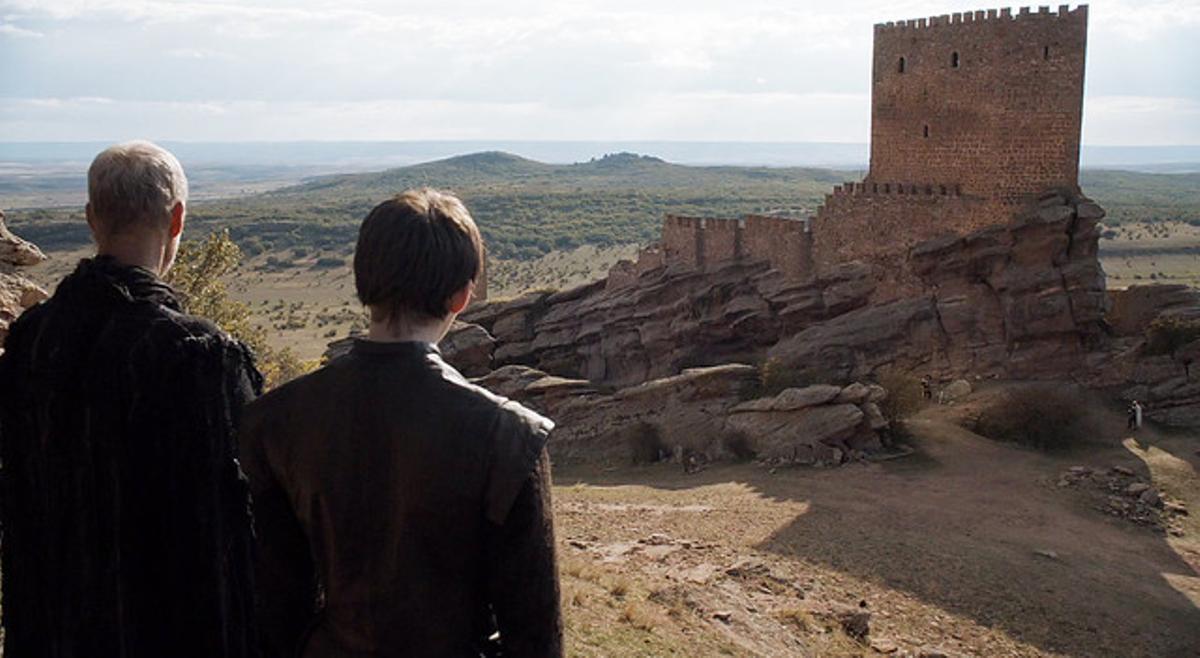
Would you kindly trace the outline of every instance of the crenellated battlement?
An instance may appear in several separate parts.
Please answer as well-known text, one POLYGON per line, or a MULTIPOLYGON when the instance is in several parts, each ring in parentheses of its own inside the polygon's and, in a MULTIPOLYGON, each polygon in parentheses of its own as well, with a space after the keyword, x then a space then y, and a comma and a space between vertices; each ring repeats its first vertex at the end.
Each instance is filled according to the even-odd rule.
POLYGON ((910 19, 877 23, 874 27, 876 33, 891 31, 909 31, 948 27, 988 22, 1075 19, 1086 19, 1088 6, 1084 4, 1072 10, 1069 5, 1059 5, 1057 11, 1051 11, 1051 6, 1038 6, 1035 12, 1031 7, 1021 7, 1016 14, 1009 8, 981 10, 939 15, 926 18, 910 19))
POLYGON ((1082 116, 1083 80, 1087 30, 1087 5, 1061 5, 1056 13, 1047 6, 960 13, 877 25, 875 30, 872 81, 871 163, 867 181, 944 181, 959 184, 962 194, 993 198, 1015 206, 1050 188, 1076 189, 1082 116))
POLYGON ((851 182, 840 185, 834 186, 832 192, 826 195, 827 200, 830 196, 844 197, 849 196, 882 195, 908 196, 961 196, 961 186, 957 184, 937 183, 883 183, 871 181, 851 182))
POLYGON ((808 220, 759 215, 749 215, 740 219, 691 217, 668 214, 664 219, 660 262, 665 265, 693 269, 701 269, 718 264, 741 260, 766 260, 775 268, 792 275, 806 275, 811 261, 811 243, 808 233, 808 220))
POLYGON ((801 220, 752 215, 737 220, 669 215, 664 218, 662 249, 623 267, 609 283, 635 280, 651 268, 670 267, 700 270, 739 259, 765 261, 788 277, 803 279, 826 272, 852 259, 874 264, 880 281, 890 281, 892 288, 910 284, 912 277, 903 270, 903 256, 914 244, 950 233, 962 234, 1010 221, 1019 210, 1048 190, 1077 190, 1088 5, 1060 5, 1055 13, 1047 6, 965 12, 875 25, 872 83, 871 169, 863 180, 834 186, 812 218, 801 220))

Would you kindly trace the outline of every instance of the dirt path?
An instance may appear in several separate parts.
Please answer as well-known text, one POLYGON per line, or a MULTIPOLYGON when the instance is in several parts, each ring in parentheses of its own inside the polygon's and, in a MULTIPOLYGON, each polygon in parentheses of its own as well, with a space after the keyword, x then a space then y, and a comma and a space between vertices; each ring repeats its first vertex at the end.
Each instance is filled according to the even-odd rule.
POLYGON ((625 578, 620 600, 603 591, 567 609, 573 650, 580 655, 602 655, 612 629, 628 627, 642 636, 643 654, 669 655, 691 644, 694 655, 845 655, 938 649, 960 655, 1200 656, 1200 517, 1185 516, 1178 537, 1103 513, 1086 490, 1056 486, 1063 472, 1077 464, 1106 472, 1116 465, 1127 469, 1200 514, 1200 439, 1145 430, 1134 440, 1123 440, 1119 414, 1099 411, 1113 435, 1072 455, 1050 456, 987 440, 956 426, 961 408, 929 408, 912 421, 918 453, 902 460, 827 470, 799 469, 771 473, 754 465, 719 467, 689 476, 667 466, 605 472, 561 470, 556 504, 569 588, 625 578), (847 639, 837 618, 840 605, 868 611, 874 648, 847 639), (614 618, 594 614, 601 600, 618 613, 614 618), (642 627, 622 618, 633 603, 642 627))

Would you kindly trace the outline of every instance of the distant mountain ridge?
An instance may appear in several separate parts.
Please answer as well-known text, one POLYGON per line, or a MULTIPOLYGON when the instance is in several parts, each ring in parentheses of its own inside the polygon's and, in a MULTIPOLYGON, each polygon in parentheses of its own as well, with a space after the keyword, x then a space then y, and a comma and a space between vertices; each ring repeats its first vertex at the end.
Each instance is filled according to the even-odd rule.
MULTIPOLYGON (((192 203, 191 225, 203 231, 226 227, 250 253, 298 248, 346 254, 352 247, 360 220, 380 201, 412 187, 431 186, 458 192, 479 224, 494 257, 533 260, 553 251, 594 244, 598 248, 657 240, 665 214, 734 218, 754 213, 804 217, 812 213, 837 183, 861 179, 862 171, 796 167, 697 166, 674 163, 656 155, 617 151, 572 164, 547 163, 494 149, 380 171, 320 176, 263 194, 192 203)), ((1151 174, 1123 171, 1083 170, 1083 191, 1108 209, 1110 223, 1137 220, 1200 221, 1200 174, 1151 174)), ((87 244, 86 230, 78 217, 80 205, 64 211, 33 210, 10 213, 12 223, 44 247, 52 250, 63 244, 87 244)))
POLYGON ((611 153, 583 162, 564 164, 544 163, 503 151, 488 151, 450 157, 445 159, 376 172, 320 176, 295 186, 273 191, 267 196, 288 196, 313 192, 372 192, 393 193, 398 189, 425 185, 460 190, 478 185, 536 187, 549 191, 559 191, 564 186, 580 191, 586 190, 632 188, 680 189, 707 186, 724 189, 744 185, 754 187, 796 184, 793 193, 819 199, 826 188, 852 178, 862 172, 798 167, 695 166, 672 163, 655 156, 626 152, 611 153))

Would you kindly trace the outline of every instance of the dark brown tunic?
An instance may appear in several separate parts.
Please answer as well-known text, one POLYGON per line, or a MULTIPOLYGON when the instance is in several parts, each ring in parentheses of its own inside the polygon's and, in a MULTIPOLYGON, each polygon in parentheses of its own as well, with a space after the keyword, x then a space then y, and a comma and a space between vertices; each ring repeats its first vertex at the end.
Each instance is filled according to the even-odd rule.
POLYGON ((549 468, 544 445, 553 423, 529 410, 471 384, 442 359, 436 347, 425 343, 379 343, 359 340, 348 355, 261 398, 247 410, 241 438, 242 462, 252 484, 260 549, 261 622, 274 650, 281 655, 325 656, 478 656, 486 638, 498 627, 505 656, 561 656, 562 632, 550 505, 549 468))
POLYGON ((253 624, 252 547, 248 489, 237 467, 233 430, 242 408, 262 386, 247 349, 209 323, 181 313, 173 291, 148 271, 99 258, 82 262, 48 301, 29 310, 12 326, 0 364, 0 445, 2 486, 4 655, 13 658, 84 658, 237 657, 259 655, 253 624))

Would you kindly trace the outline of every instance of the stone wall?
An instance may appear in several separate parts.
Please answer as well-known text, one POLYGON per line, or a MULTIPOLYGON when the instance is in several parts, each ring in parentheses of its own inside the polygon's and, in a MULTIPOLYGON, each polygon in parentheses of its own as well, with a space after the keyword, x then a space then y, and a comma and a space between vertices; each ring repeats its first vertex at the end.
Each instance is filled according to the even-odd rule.
POLYGON ((692 269, 698 269, 702 264, 702 249, 700 245, 700 233, 704 222, 701 218, 667 215, 664 221, 662 233, 662 246, 666 263, 692 269))
POLYGON ((872 95, 871 163, 867 182, 936 181, 960 183, 964 195, 980 196, 1006 204, 1020 204, 1049 188, 1077 189, 1087 22, 1087 6, 1071 10, 1064 4, 1054 13, 1046 6, 1034 11, 1023 7, 1015 16, 1008 9, 964 13, 875 25, 872 95))
POLYGON ((743 240, 748 257, 767 261, 775 269, 791 279, 802 280, 811 277, 813 273, 813 248, 812 235, 809 231, 809 222, 765 216, 751 215, 744 218, 745 232, 743 240))
POLYGON ((680 269, 701 270, 736 261, 764 261, 770 263, 772 268, 792 278, 804 279, 812 274, 812 244, 807 221, 787 218, 753 215, 740 219, 699 218, 669 215, 665 218, 662 236, 661 257, 657 254, 650 255, 648 264, 637 268, 638 273, 644 272, 663 263, 680 269))
POLYGON ((987 226, 1006 223, 1011 216, 1011 210, 974 197, 962 197, 957 186, 925 184, 848 183, 835 188, 818 210, 811 224, 813 267, 817 273, 829 271, 847 261, 860 261, 873 264, 880 283, 878 301, 885 301, 912 290, 919 283, 904 266, 907 251, 918 243, 949 234, 964 234, 987 226))

